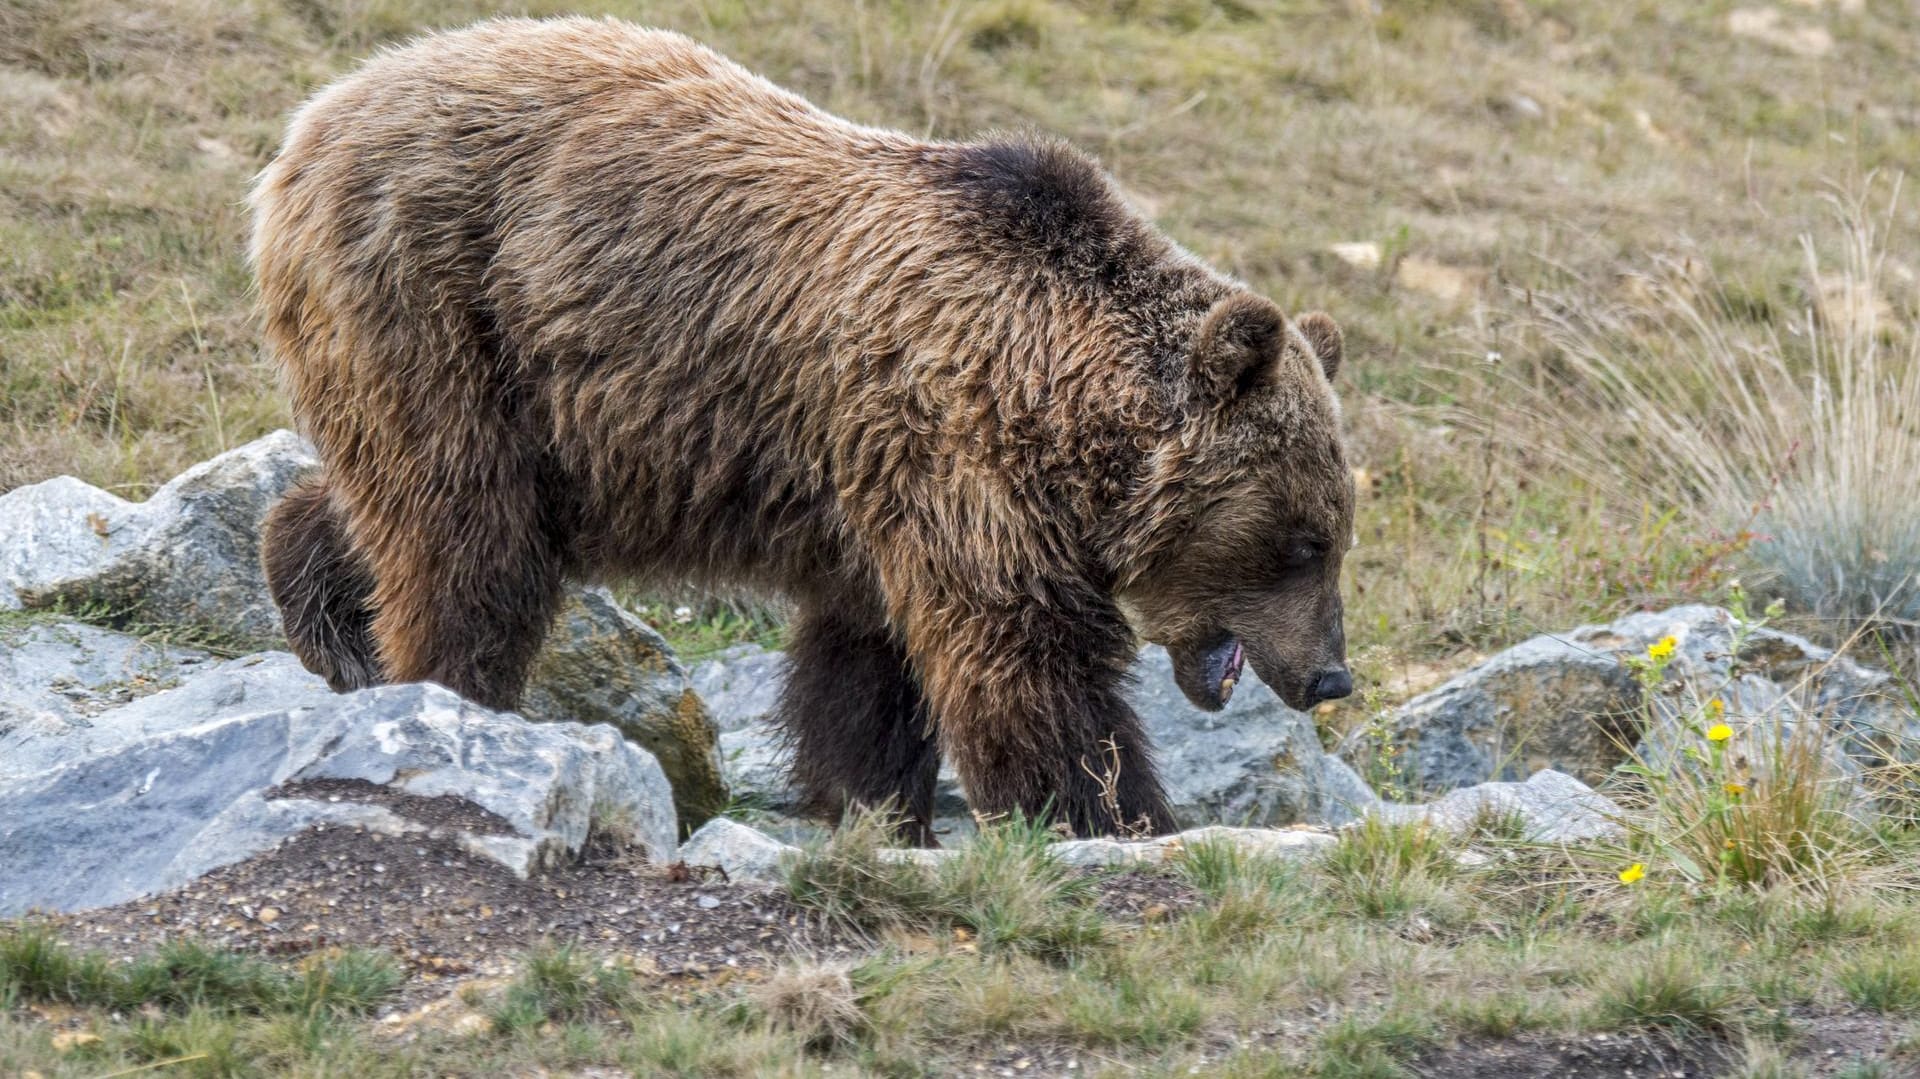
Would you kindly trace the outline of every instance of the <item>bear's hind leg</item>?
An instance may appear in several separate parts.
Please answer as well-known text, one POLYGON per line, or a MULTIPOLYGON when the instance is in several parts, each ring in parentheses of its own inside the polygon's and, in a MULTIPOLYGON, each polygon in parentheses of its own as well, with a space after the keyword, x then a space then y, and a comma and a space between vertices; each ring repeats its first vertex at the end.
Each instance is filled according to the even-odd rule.
POLYGON ((902 838, 923 846, 935 843, 931 827, 939 755, 928 712, 900 645, 881 621, 850 615, 821 604, 808 605, 794 622, 788 650, 789 668, 778 712, 794 752, 794 781, 808 812, 836 820, 853 808, 887 808, 902 815, 902 838))
POLYGON ((292 651, 310 671, 322 676, 337 693, 377 684, 382 676, 372 629, 371 599, 375 582, 366 563, 352 545, 324 477, 312 477, 294 486, 267 516, 262 528, 261 560, 269 591, 280 612, 292 651))
POLYGON ((374 570, 373 627, 385 673, 394 682, 433 681, 487 707, 506 711, 517 706, 528 672, 560 605, 566 568, 548 512, 548 490, 530 461, 507 450, 503 439, 464 455, 401 462, 374 474, 373 489, 356 494, 356 534, 374 570))

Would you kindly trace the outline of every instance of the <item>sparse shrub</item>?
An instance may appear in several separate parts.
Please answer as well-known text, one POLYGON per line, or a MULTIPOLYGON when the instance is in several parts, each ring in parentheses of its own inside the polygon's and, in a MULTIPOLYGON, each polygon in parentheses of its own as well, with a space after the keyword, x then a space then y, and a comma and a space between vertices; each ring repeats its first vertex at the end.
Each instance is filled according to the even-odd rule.
POLYGON ((194 940, 173 942, 130 964, 114 964, 98 954, 74 952, 42 928, 26 927, 0 932, 0 994, 26 1001, 70 1004, 124 1010, 148 1008, 180 1013, 192 1009, 263 1014, 365 1013, 391 994, 403 980, 398 963, 384 953, 362 950, 333 951, 309 958, 298 971, 291 973, 262 959, 212 949, 194 940))
MULTIPOLYGON (((1710 887, 1805 887, 1829 895, 1852 881, 1881 853, 1882 845, 1854 810, 1857 781, 1835 765, 1826 717, 1806 711, 1789 722, 1778 715, 1743 717, 1729 712, 1725 697, 1716 694, 1680 705, 1675 725, 1679 744, 1664 750, 1657 761, 1637 755, 1621 770, 1643 784, 1637 813, 1627 820, 1635 846, 1648 859, 1621 872, 1627 885, 1651 873, 1710 887)), ((1627 659, 1648 700, 1649 728, 1661 722, 1657 710, 1674 706, 1664 691, 1675 645, 1670 637, 1652 645, 1645 656, 1627 659)), ((1735 583, 1727 600, 1736 620, 1730 650, 1737 656, 1750 636, 1780 612, 1777 604, 1758 617, 1749 612, 1744 591, 1735 583)))
POLYGON ((1442 887, 1458 868, 1444 834, 1423 822, 1391 824, 1370 816, 1343 830, 1321 865, 1340 897, 1368 918, 1397 918, 1444 904, 1442 887))
POLYGON ((1907 485, 1891 478, 1920 476, 1920 437, 1910 419, 1920 413, 1920 332, 1895 325, 1898 315, 1886 298, 1898 294, 1886 268, 1887 231, 1898 195, 1898 182, 1883 217, 1868 204, 1873 185, 1832 200, 1843 254, 1838 273, 1826 272, 1810 238, 1803 239, 1806 303, 1758 323, 1745 316, 1735 296, 1694 258, 1668 263, 1630 289, 1633 299, 1612 307, 1534 296, 1539 329, 1552 351, 1545 371, 1516 371, 1495 429, 1556 450, 1570 467, 1609 492, 1618 508, 1677 508, 1723 537, 1800 611, 1850 624, 1920 628, 1920 515, 1913 514, 1907 485), (1620 423, 1596 424, 1596 416, 1619 417, 1620 423))
POLYGON ((1435 1040, 1436 1032, 1430 1017, 1402 1008, 1374 1017, 1350 1017, 1333 1024, 1321 1035, 1319 1048, 1315 1058, 1313 1074, 1321 1079, 1396 1079, 1407 1074, 1401 1064, 1435 1040))
POLYGON ((748 1000, 776 1029, 794 1034, 812 1048, 821 1049, 852 1041, 865 1022, 859 994, 850 976, 851 964, 841 963, 804 963, 779 967, 748 991, 748 1000))
POLYGON ((851 924, 871 926, 909 922, 922 915, 933 904, 934 884, 931 872, 918 863, 890 858, 886 853, 893 840, 893 820, 886 814, 871 811, 850 819, 822 844, 811 845, 787 869, 787 888, 796 901, 828 917, 851 924))
POLYGON ((1557 1015, 1548 1002, 1533 994, 1509 991, 1442 998, 1438 1003, 1438 1012, 1456 1026, 1466 1032, 1496 1038, 1509 1038, 1521 1032, 1546 1027, 1557 1015))

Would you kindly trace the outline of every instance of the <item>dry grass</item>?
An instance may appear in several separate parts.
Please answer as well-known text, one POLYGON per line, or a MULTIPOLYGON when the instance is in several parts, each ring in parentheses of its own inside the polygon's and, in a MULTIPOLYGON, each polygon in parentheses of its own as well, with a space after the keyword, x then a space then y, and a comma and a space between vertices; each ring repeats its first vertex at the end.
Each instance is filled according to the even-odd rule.
MULTIPOLYGON (((1529 292, 1602 308, 1663 255, 1692 250, 1726 285, 1740 317, 1801 310, 1817 292, 1795 240, 1823 222, 1822 180, 1920 159, 1914 86, 1883 74, 1910 54, 1920 15, 1906 5, 1787 7, 1786 25, 1830 34, 1832 53, 1816 58, 1733 34, 1721 5, 1458 2, 1246 4, 1221 0, 997 0, 987 3, 640 0, 10 0, 0 11, 0 491, 66 471, 133 496, 216 450, 287 422, 249 316, 241 202, 247 180, 275 148, 283 116, 310 90, 380 44, 497 12, 603 11, 688 31, 846 116, 946 137, 1006 126, 1055 130, 1095 152, 1179 240, 1295 308, 1325 307, 1345 322, 1354 359, 1344 377, 1358 460, 1371 480, 1350 582, 1351 637, 1381 679, 1402 667, 1697 588, 1722 563, 1704 522, 1669 520, 1666 498, 1624 505, 1584 477, 1499 448, 1431 410, 1439 405, 1492 415, 1498 392, 1477 361, 1496 350, 1516 367, 1543 353, 1520 326, 1529 292), (1333 243, 1375 244, 1378 262, 1357 267, 1328 252, 1333 243)), ((1916 260, 1898 248, 1881 265, 1890 273, 1916 260)), ((1912 236, 1910 206, 1888 232, 1912 236)))
POLYGON ((1515 372, 1505 384, 1514 402, 1497 421, 1505 436, 1560 455, 1561 463, 1624 505, 1647 504, 1678 511, 1738 549, 1799 612, 1847 631, 1877 623, 1905 630, 1920 629, 1920 527, 1902 478, 1920 476, 1920 334, 1914 333, 1920 302, 1911 273, 1892 257, 1900 188, 1896 179, 1832 198, 1829 227, 1800 240, 1811 294, 1803 304, 1762 315, 1738 310, 1741 298, 1703 263, 1691 257, 1663 262, 1618 303, 1598 305, 1583 297, 1536 297, 1537 329, 1548 348, 1549 379, 1534 370, 1515 372), (1840 251, 1838 269, 1822 266, 1822 245, 1840 251), (1612 425, 1586 422, 1594 416, 1618 417, 1612 425))

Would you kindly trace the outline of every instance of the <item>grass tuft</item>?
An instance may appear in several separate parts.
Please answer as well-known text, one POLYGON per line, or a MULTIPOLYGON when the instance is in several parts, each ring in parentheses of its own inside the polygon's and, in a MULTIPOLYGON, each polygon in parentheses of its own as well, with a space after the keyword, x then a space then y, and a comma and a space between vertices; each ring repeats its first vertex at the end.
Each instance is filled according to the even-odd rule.
POLYGON ((990 824, 956 855, 930 868, 889 849, 893 826, 885 815, 868 813, 850 822, 830 839, 806 852, 789 870, 789 889, 797 901, 828 916, 868 927, 903 926, 944 931, 959 927, 977 938, 979 948, 1061 959, 1101 941, 1105 922, 1090 904, 1095 895, 1092 879, 1057 860, 1048 849, 1054 837, 1044 825, 1022 819, 990 824))
POLYGON ((1846 965, 1837 973, 1836 982, 1849 1000, 1858 1006, 1872 1011, 1901 1016, 1920 1016, 1920 948, 1911 944, 1891 952, 1877 951, 1868 953, 1846 965))
POLYGON ((543 944, 523 956, 519 977, 501 994, 489 1015, 495 1030, 503 1034, 521 1034, 555 1024, 578 1023, 612 1014, 631 1002, 634 991, 634 973, 626 966, 601 962, 570 943, 557 945, 543 944))
POLYGON ((1599 988, 1598 1007, 1603 1022, 1622 1028, 1714 1033, 1735 1030, 1739 1021, 1738 994, 1719 979, 1699 955, 1680 949, 1656 948, 1643 960, 1632 957, 1623 958, 1622 968, 1607 977, 1599 988))

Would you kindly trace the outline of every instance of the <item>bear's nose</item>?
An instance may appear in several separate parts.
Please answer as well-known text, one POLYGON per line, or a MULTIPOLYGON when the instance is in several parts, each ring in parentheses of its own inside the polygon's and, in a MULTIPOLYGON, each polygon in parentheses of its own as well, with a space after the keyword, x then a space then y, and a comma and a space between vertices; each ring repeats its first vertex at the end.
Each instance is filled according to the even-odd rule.
POLYGON ((1316 698, 1322 701, 1343 698, 1349 696, 1353 689, 1352 679, 1349 671, 1343 667, 1325 670, 1318 676, 1313 691, 1316 698))

